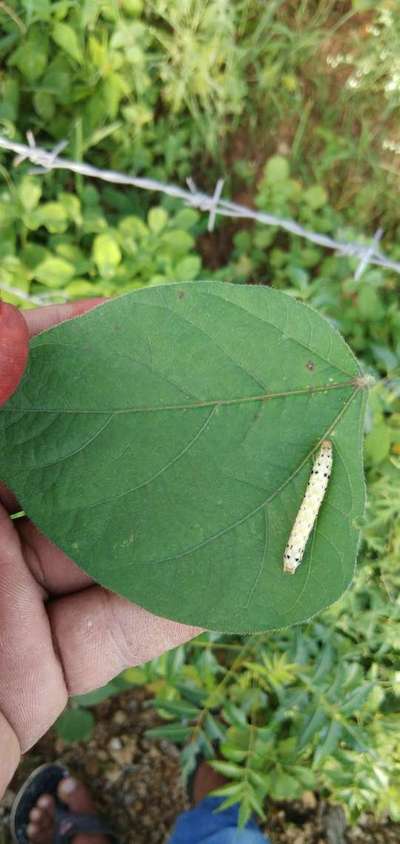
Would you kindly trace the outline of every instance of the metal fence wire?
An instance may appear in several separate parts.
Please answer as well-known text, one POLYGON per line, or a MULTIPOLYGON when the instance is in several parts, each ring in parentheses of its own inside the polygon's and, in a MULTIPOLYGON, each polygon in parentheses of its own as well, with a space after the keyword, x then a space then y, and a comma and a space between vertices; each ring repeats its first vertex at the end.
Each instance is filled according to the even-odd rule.
MULTIPOLYGON (((53 170, 66 170, 86 177, 98 179, 114 184, 125 185, 141 189, 161 193, 182 200, 186 205, 208 213, 208 230, 213 231, 217 215, 235 218, 250 219, 262 224, 276 227, 333 251, 339 256, 354 257, 359 258, 355 273, 355 279, 359 280, 369 265, 376 265, 393 271, 400 274, 400 263, 389 258, 378 248, 384 231, 380 227, 375 233, 370 244, 340 241, 319 233, 306 229, 295 221, 252 209, 240 204, 222 198, 223 180, 219 178, 212 196, 198 189, 192 178, 188 178, 186 188, 149 178, 133 176, 109 169, 101 169, 89 164, 61 157, 60 154, 67 145, 68 141, 61 141, 50 151, 38 146, 32 132, 27 132, 27 144, 21 144, 0 135, 0 148, 15 153, 14 165, 17 166, 24 161, 30 161, 34 166, 29 172, 33 174, 45 174, 53 170)), ((37 304, 41 304, 55 293, 32 296, 0 283, 0 287, 37 304)), ((63 295, 61 290, 57 295, 63 295)))

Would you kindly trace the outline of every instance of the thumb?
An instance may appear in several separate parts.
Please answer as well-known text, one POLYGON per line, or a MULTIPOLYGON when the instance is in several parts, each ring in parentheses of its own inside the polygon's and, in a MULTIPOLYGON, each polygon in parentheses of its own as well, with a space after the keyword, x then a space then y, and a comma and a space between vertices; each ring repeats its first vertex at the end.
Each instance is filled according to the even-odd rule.
POLYGON ((29 334, 27 325, 22 313, 13 306, 0 300, 0 405, 7 401, 17 388, 25 369, 28 357, 29 343, 29 334))

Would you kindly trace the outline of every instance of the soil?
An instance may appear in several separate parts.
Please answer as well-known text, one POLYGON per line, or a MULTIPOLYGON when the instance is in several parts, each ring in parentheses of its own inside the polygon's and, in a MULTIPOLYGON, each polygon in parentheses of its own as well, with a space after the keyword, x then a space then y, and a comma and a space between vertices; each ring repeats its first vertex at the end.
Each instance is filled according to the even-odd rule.
MULTIPOLYGON (((175 746, 165 741, 156 742, 146 738, 145 731, 161 722, 150 704, 151 694, 143 688, 128 691, 107 700, 93 709, 96 719, 96 725, 91 739, 86 743, 66 744, 51 731, 26 755, 0 806, 0 844, 9 844, 8 819, 15 794, 29 773, 42 763, 58 760, 67 766, 72 774, 81 779, 89 786, 98 808, 115 831, 119 839, 127 844, 166 844, 178 814, 189 807, 189 802, 180 777, 179 752, 175 746)), ((341 809, 329 805, 312 792, 305 792, 301 801, 267 806, 265 829, 274 844, 376 844, 394 844, 400 840, 400 826, 389 822, 378 824, 366 815, 354 828, 347 828, 341 809)))

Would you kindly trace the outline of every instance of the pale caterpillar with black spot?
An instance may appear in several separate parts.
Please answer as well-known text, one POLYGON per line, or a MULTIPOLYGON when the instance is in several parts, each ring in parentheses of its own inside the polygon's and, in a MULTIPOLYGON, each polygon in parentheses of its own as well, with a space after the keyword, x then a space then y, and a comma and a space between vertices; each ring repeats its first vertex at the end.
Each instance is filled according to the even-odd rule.
POLYGON ((304 497, 292 528, 283 558, 283 570, 287 573, 294 574, 302 560, 308 539, 316 521, 327 488, 332 467, 332 443, 328 440, 323 440, 314 460, 313 466, 304 497))

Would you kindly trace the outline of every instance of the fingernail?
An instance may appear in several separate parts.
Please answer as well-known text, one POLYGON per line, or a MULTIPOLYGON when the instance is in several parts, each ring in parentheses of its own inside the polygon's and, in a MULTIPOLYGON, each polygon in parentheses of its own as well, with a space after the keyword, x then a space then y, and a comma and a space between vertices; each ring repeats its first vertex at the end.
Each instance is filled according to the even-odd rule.
POLYGON ((60 790, 65 794, 70 794, 76 790, 78 784, 77 782, 74 778, 70 777, 68 777, 61 782, 60 786, 60 790))

